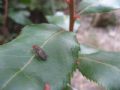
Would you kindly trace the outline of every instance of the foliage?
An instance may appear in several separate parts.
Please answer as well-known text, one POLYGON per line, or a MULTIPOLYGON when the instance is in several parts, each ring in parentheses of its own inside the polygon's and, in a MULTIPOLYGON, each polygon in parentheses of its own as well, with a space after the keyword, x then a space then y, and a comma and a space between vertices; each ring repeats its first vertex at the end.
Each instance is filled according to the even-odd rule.
POLYGON ((66 3, 65 5, 64 0, 20 0, 20 2, 18 2, 30 8, 31 10, 36 9, 42 10, 43 12, 47 14, 51 14, 55 13, 56 10, 62 9, 66 7, 66 3))
POLYGON ((83 0, 77 4, 77 8, 76 8, 78 13, 80 14, 84 14, 88 13, 86 14, 93 13, 101 12, 101 13, 110 11, 115 9, 119 9, 120 7, 120 1, 118 0, 109 0, 111 1, 107 0, 83 0))
POLYGON ((0 47, 1 52, 0 57, 0 85, 1 89, 0 90, 14 90, 15 88, 18 90, 22 90, 24 89, 29 90, 30 88, 34 90, 43 90, 45 82, 46 83, 50 83, 51 89, 54 90, 62 90, 63 86, 65 87, 67 82, 68 80, 69 82, 69 74, 72 73, 72 72, 74 68, 74 63, 75 61, 78 57, 79 46, 75 38, 75 34, 73 33, 68 32, 54 25, 47 24, 44 24, 40 25, 34 25, 26 26, 21 34, 21 35, 11 42, 0 47), (45 51, 48 56, 47 61, 43 61, 39 58, 36 58, 34 53, 32 53, 32 45, 35 45, 33 44, 38 45, 45 50, 45 51))
MULTIPOLYGON (((9 14, 8 16, 17 23, 23 25, 29 25, 22 29, 22 31, 18 37, 10 42, 0 46, 0 90, 30 90, 28 89, 35 90, 43 90, 45 86, 46 82, 50 84, 51 90, 63 90, 63 89, 67 90, 69 88, 66 83, 70 83, 70 79, 72 76, 72 72, 76 69, 78 68, 82 73, 85 76, 92 81, 94 81, 103 86, 107 89, 110 90, 120 90, 120 78, 119 80, 120 72, 120 58, 119 53, 107 52, 97 50, 88 48, 79 44, 76 39, 76 33, 72 32, 69 32, 69 31, 68 27, 69 23, 66 24, 66 20, 70 21, 68 16, 63 14, 62 16, 58 16, 54 15, 50 16, 46 16, 50 24, 30 24, 32 23, 29 18, 28 18, 30 14, 30 10, 36 9, 36 8, 44 13, 48 14, 52 13, 62 7, 67 5, 60 0, 19 0, 21 1, 13 0, 16 2, 13 2, 9 1, 10 5, 9 10, 9 14), (48 57, 46 61, 42 61, 40 58, 36 57, 35 53, 33 52, 32 47, 33 45, 37 45, 41 47, 46 53, 48 57), (60 2, 64 4, 61 5, 60 2), (51 7, 54 5, 56 7, 51 7), (51 1, 55 1, 51 3, 51 1), (60 3, 60 7, 58 6, 60 3), (54 24, 56 25, 51 25, 54 24)), ((112 1, 106 0, 75 0, 77 4, 76 5, 76 11, 80 14, 103 12, 107 12, 116 9, 120 8, 120 4, 119 0, 110 0, 112 1)), ((0 1, 0 5, 1 7, 1 3, 0 1)))
POLYGON ((82 73, 84 75, 91 80, 96 82, 105 87, 106 89, 107 90, 119 90, 120 88, 120 78, 119 80, 120 72, 120 53, 114 52, 108 52, 92 49, 91 49, 87 47, 82 48, 81 46, 82 52, 80 52, 79 56, 79 60, 80 62, 78 66, 79 69, 82 73), (83 52, 85 53, 81 53, 86 50, 85 49, 89 50, 87 53, 83 52))
POLYGON ((30 13, 29 12, 24 10, 20 11, 13 11, 11 10, 10 14, 9 12, 9 17, 17 23, 22 24, 20 25, 25 25, 32 24, 32 22, 26 17, 28 17, 30 13))
MULTIPOLYGON (((64 14, 65 13, 59 12, 58 12, 54 15, 48 15, 46 16, 48 21, 53 24, 57 25, 63 28, 68 31, 69 29, 69 16, 64 14)), ((77 21, 73 24, 75 24, 74 28, 74 32, 77 32, 78 28, 80 24, 80 21, 79 20, 75 20, 77 21)))

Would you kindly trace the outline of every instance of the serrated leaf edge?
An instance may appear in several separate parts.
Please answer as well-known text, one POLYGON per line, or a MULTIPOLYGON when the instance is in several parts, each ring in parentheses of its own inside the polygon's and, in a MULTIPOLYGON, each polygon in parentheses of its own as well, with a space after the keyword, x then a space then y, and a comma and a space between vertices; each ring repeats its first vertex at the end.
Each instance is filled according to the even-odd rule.
MULTIPOLYGON (((95 62, 106 66, 107 67, 111 67, 111 68, 116 70, 116 71, 120 72, 120 69, 116 67, 109 64, 98 61, 96 61, 92 59, 83 57, 79 57, 80 60, 84 59, 85 60, 95 62)), ((99 83, 95 80, 90 79, 86 77, 86 76, 81 73, 86 79, 92 82, 97 84, 98 85, 102 86, 103 87, 107 90, 110 90, 106 87, 101 83, 99 83)), ((80 69, 79 71, 81 72, 80 69)))

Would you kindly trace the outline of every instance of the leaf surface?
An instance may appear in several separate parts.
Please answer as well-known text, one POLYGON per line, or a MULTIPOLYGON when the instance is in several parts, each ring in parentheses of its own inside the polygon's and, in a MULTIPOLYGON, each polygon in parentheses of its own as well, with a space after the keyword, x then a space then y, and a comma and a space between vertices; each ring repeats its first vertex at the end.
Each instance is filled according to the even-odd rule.
POLYGON ((78 56, 79 46, 76 40, 75 35, 74 33, 71 33, 64 30, 54 25, 44 24, 40 25, 30 25, 25 27, 22 32, 21 35, 11 42, 8 43, 2 46, 0 46, 0 90, 43 90, 45 83, 49 83, 51 87, 51 90, 62 90, 62 88, 66 86, 66 84, 69 80, 68 75, 72 72, 74 64, 74 62, 78 56), (41 47, 45 52, 48 56, 47 60, 46 61, 42 61, 39 57, 38 59, 33 52, 32 47, 33 45, 37 45, 41 47))
POLYGON ((90 54, 80 54, 79 59, 79 63, 78 67, 82 74, 88 78, 89 79, 96 82, 104 87, 108 90, 120 90, 120 78, 119 80, 120 72, 120 53, 100 51, 95 52, 90 54))
POLYGON ((80 15, 81 14, 85 14, 88 13, 86 14, 92 13, 105 12, 112 11, 110 10, 119 9, 120 7, 120 1, 118 0, 81 0, 83 1, 79 1, 79 2, 76 7, 76 8, 80 15))
MULTIPOLYGON (((63 12, 56 12, 56 14, 52 16, 53 15, 48 15, 47 18, 47 20, 51 23, 59 26, 63 28, 68 31, 69 31, 69 25, 70 19, 69 21, 69 16, 64 14, 63 12)), ((78 20, 76 20, 74 24, 74 28, 73 32, 77 32, 80 25, 80 21, 78 20)))
POLYGON ((16 11, 10 10, 9 15, 9 17, 17 23, 23 25, 28 25, 33 23, 29 20, 28 16, 31 14, 29 12, 24 10, 22 11, 23 10, 19 11, 16 11))

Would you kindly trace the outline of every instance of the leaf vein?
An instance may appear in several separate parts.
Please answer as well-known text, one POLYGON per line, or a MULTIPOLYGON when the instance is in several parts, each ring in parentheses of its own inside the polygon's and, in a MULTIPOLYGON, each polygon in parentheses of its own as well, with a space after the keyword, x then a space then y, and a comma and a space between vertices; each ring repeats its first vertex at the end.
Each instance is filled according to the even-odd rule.
MULTIPOLYGON (((5 88, 13 79, 17 76, 30 64, 32 63, 30 62, 32 62, 34 57, 36 56, 34 55, 27 61, 29 62, 25 62, 27 63, 18 71, 9 78, 2 86, 1 90, 5 88)), ((50 35, 52 36, 48 37, 48 38, 41 46, 42 48, 54 37, 62 33, 62 32, 66 32, 63 30, 59 30, 61 31, 57 31, 50 35)))
POLYGON ((110 64, 109 64, 102 62, 94 60, 90 58, 82 57, 80 57, 80 60, 85 60, 95 62, 106 66, 107 67, 113 68, 114 69, 120 72, 120 69, 117 67, 110 64))

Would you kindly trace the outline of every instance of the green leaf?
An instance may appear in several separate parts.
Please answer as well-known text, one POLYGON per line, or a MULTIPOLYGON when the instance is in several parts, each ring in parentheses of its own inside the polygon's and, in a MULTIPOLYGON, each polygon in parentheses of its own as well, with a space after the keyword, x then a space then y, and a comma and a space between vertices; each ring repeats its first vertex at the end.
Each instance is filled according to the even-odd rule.
POLYGON ((65 84, 69 81, 69 77, 68 77, 73 70, 74 63, 75 61, 78 57, 79 46, 76 40, 75 35, 74 33, 68 32, 59 27, 58 27, 54 25, 44 24, 40 24, 42 25, 34 25, 26 26, 23 30, 21 34, 21 35, 11 42, 6 44, 2 46, 0 46, 0 90, 43 90, 45 83, 49 83, 51 87, 51 90, 63 90, 61 89, 67 85, 65 84), (42 61, 40 58, 36 58, 35 55, 36 54, 31 51, 33 51, 32 48, 33 45, 37 45, 41 47, 45 52, 48 56, 47 60, 46 61, 42 61))
POLYGON ((20 2, 26 4, 30 4, 31 0, 20 0, 20 2))
POLYGON ((85 14, 88 13, 86 14, 91 13, 103 12, 107 12, 115 9, 119 9, 120 7, 120 1, 118 0, 83 0, 80 2, 79 3, 77 6, 77 11, 81 14, 85 14))
MULTIPOLYGON (((49 15, 48 14, 47 19, 50 23, 55 24, 63 28, 68 31, 69 31, 69 16, 64 14, 63 12, 58 12, 54 15, 49 15)), ((76 20, 74 24, 74 32, 77 32, 80 25, 80 21, 78 20, 76 20)))
POLYGON ((92 48, 86 45, 82 45, 81 43, 80 48, 80 52, 78 53, 83 54, 92 54, 98 52, 99 50, 92 48))
POLYGON ((0 0, 0 16, 3 12, 2 13, 3 8, 3 4, 2 0, 0 0))
POLYGON ((78 67, 82 74, 88 78, 89 79, 96 82, 104 87, 108 90, 120 90, 120 77, 119 79, 120 75, 120 53, 110 52, 100 51, 95 52, 90 54, 80 54, 79 58, 79 62, 80 62, 78 66, 78 67))
POLYGON ((28 25, 32 23, 32 22, 28 19, 29 13, 28 11, 23 11, 25 10, 21 11, 13 11, 11 10, 9 14, 9 17, 15 21, 17 23, 23 25, 28 25))

